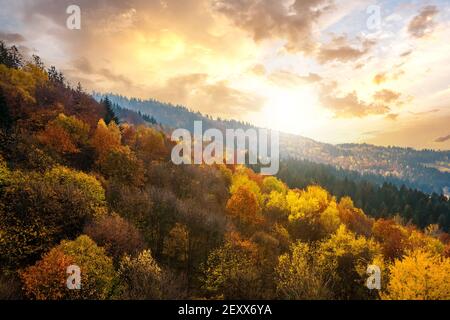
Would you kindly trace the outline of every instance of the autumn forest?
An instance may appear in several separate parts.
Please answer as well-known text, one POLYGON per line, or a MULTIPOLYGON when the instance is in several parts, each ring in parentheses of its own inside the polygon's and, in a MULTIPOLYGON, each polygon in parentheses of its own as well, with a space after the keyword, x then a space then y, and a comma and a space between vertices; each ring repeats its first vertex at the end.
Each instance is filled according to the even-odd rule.
POLYGON ((263 176, 244 165, 174 165, 169 158, 173 145, 168 128, 146 117, 138 125, 122 120, 107 97, 98 102, 79 85, 72 86, 57 68, 44 65, 39 57, 24 58, 17 48, 1 42, 0 50, 0 299, 58 300, 63 299, 422 299, 450 299, 450 237, 438 223, 418 226, 402 215, 380 216, 366 213, 347 195, 336 195, 318 184, 310 184, 299 189, 289 188, 285 181, 273 176, 263 176), (81 290, 68 290, 66 284, 68 265, 78 265, 81 270, 81 290), (375 290, 367 285, 369 265, 376 265, 381 271, 381 287, 375 290))

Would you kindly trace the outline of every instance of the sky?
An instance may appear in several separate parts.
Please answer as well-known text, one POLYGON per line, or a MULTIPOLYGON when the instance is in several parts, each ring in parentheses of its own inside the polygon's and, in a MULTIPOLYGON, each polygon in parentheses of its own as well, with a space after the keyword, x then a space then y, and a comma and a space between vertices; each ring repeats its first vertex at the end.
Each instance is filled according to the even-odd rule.
POLYGON ((14 1, 0 0, 0 39, 18 46, 27 56, 40 55, 47 65, 54 65, 63 72, 72 84, 80 82, 86 91, 112 92, 131 97, 150 98, 181 105, 216 117, 236 119, 329 143, 365 142, 380 145, 392 145, 450 150, 450 2, 446 0, 397 1, 357 0, 164 0, 22 0, 14 1), (68 29, 66 23, 70 15, 65 11, 69 5, 78 5, 81 10, 81 29, 68 29))

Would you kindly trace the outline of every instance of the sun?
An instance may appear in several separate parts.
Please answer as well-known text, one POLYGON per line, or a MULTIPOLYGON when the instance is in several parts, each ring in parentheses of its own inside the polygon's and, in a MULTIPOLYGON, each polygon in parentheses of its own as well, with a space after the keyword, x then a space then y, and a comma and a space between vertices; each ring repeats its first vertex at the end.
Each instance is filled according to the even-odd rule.
POLYGON ((315 128, 317 124, 315 121, 317 114, 318 105, 317 101, 317 97, 314 91, 309 88, 285 89, 279 88, 281 89, 271 89, 267 100, 262 110, 262 117, 266 127, 284 132, 296 134, 304 134, 315 128))

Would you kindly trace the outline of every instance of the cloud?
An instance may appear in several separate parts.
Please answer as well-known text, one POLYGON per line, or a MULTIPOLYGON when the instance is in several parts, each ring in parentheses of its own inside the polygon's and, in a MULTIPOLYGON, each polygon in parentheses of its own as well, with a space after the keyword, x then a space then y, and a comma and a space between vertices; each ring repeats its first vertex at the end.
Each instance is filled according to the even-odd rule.
POLYGON ((0 41, 2 41, 6 44, 10 46, 14 46, 18 49, 22 56, 26 58, 27 59, 31 58, 32 54, 34 54, 34 50, 30 49, 27 45, 22 44, 26 42, 26 39, 22 34, 13 32, 5 32, 0 30, 0 41))
POLYGON ((198 93, 206 83, 208 76, 206 73, 194 73, 192 74, 180 75, 169 79, 161 86, 152 90, 151 91, 151 95, 156 97, 162 100, 174 103, 178 103, 187 105, 191 95, 194 93, 198 93))
POLYGON ((394 145, 408 147, 446 150, 450 150, 450 139, 439 139, 442 141, 437 141, 436 137, 445 138, 448 134, 448 123, 450 123, 450 113, 444 114, 437 114, 424 117, 409 119, 405 118, 399 119, 389 128, 386 128, 382 131, 365 140, 366 142, 381 145, 394 145))
POLYGON ((384 73, 379 73, 375 75, 373 79, 373 83, 377 84, 378 85, 382 83, 387 81, 387 77, 386 73, 382 72, 384 73))
POLYGON ((200 73, 196 74, 191 74, 181 75, 170 79, 162 86, 150 90, 149 94, 158 99, 164 101, 181 104, 192 107, 202 112, 208 113, 217 116, 233 117, 237 118, 246 112, 259 111, 263 105, 263 98, 253 93, 242 91, 232 87, 228 81, 224 80, 215 81, 210 79, 207 74, 200 73))
POLYGON ((400 54, 400 57, 406 57, 410 55, 412 55, 410 54, 414 51, 411 50, 407 50, 409 51, 406 51, 400 54))
POLYGON ((434 109, 430 110, 421 112, 414 112, 410 111, 409 113, 416 116, 421 116, 425 115, 432 114, 436 113, 440 111, 440 109, 434 109))
POLYGON ((433 141, 440 143, 444 142, 448 140, 450 140, 450 133, 449 135, 441 137, 439 137, 433 141))
POLYGON ((334 61, 345 62, 357 60, 368 53, 375 44, 375 42, 371 40, 363 40, 359 48, 350 45, 346 37, 342 36, 340 37, 335 37, 329 44, 321 46, 317 54, 317 59, 321 64, 326 63, 334 61))
POLYGON ((333 112, 336 118, 351 118, 355 117, 362 118, 371 115, 375 115, 386 114, 390 112, 390 108, 386 104, 375 102, 370 103, 360 100, 355 90, 342 96, 337 96, 334 89, 336 87, 334 86, 322 86, 320 97, 320 101, 323 106, 333 112))
POLYGON ((23 42, 26 40, 21 34, 17 33, 9 33, 0 31, 0 40, 3 40, 9 43, 15 44, 23 42))
POLYGON ((371 131, 366 131, 361 134, 365 136, 370 136, 380 133, 380 131, 378 130, 373 130, 371 131))
POLYGON ((105 78, 114 82, 121 83, 125 85, 127 87, 131 87, 133 86, 133 82, 130 79, 123 75, 112 72, 110 69, 106 68, 102 68, 98 70, 98 74, 104 76, 105 78))
POLYGON ((391 113, 386 115, 386 119, 394 121, 397 120, 397 119, 399 115, 394 113, 391 113))
MULTIPOLYGON (((104 80, 109 81, 115 83, 119 85, 124 85, 129 88, 134 86, 134 83, 127 77, 121 74, 115 73, 108 68, 97 68, 93 66, 88 59, 84 57, 81 57, 72 62, 72 65, 75 69, 75 73, 80 73, 85 75, 98 76, 102 77, 104 80)), ((68 70, 71 75, 74 70, 68 70)))
POLYGON ((401 93, 397 92, 387 89, 385 89, 375 92, 373 96, 374 100, 385 103, 389 104, 391 103, 398 102, 399 99, 401 95, 401 93))
POLYGON ((312 35, 313 26, 322 15, 330 11, 333 7, 331 0, 293 0, 289 4, 285 1, 261 0, 214 0, 214 6, 215 10, 225 15, 231 20, 233 24, 245 30, 250 33, 254 40, 258 41, 277 38, 286 40, 286 47, 288 50, 299 51, 308 53, 313 51, 316 45, 312 35))
POLYGON ((429 5, 422 8, 418 15, 415 16, 410 22, 408 26, 408 31, 410 35, 416 38, 420 38, 432 32, 435 24, 433 18, 438 14, 438 10, 436 6, 429 5))
MULTIPOLYGON (((248 67, 261 62, 253 57, 257 52, 254 41, 238 28, 232 27, 228 20, 211 11, 211 0, 160 0, 96 1, 80 0, 75 3, 81 7, 81 30, 69 30, 65 27, 67 16, 65 8, 74 1, 66 0, 42 0, 35 2, 29 0, 28 5, 24 5, 20 17, 26 35, 36 34, 35 43, 48 45, 48 47, 32 44, 41 50, 39 54, 63 70, 67 70, 67 78, 71 80, 88 79, 87 89, 101 91, 107 90, 130 96, 145 98, 151 97, 151 92, 163 87, 169 82, 188 74, 205 74, 208 79, 210 94, 224 85, 214 87, 210 79, 228 79, 232 82, 236 74, 250 76, 248 67)), ((178 101, 171 99, 174 103, 185 103, 188 99, 178 101)), ((229 90, 227 97, 238 95, 229 90)), ((211 109, 215 108, 216 102, 212 100, 211 109)), ((233 100, 247 102, 243 98, 233 100)), ((193 94, 198 92, 192 89, 193 94)))
POLYGON ((262 76, 266 74, 266 69, 264 65, 262 64, 257 64, 253 66, 250 71, 254 74, 258 76, 262 76))
POLYGON ((301 77, 301 78, 310 83, 312 83, 317 82, 322 80, 322 77, 319 75, 315 73, 310 73, 306 76, 301 77))
POLYGON ((389 71, 391 72, 380 72, 375 75, 372 80, 373 84, 379 85, 388 81, 389 80, 396 80, 400 78, 401 76, 405 74, 404 70, 400 69, 400 67, 404 64, 400 64, 395 66, 389 71))
POLYGON ((74 67, 81 72, 87 74, 93 74, 95 73, 93 65, 89 62, 89 60, 84 57, 80 57, 72 62, 72 66, 74 67))
POLYGON ((269 80, 278 85, 284 87, 291 86, 295 86, 305 84, 309 84, 318 82, 323 79, 321 76, 315 73, 309 73, 303 76, 295 73, 284 70, 279 70, 281 71, 272 72, 268 77, 269 80))
POLYGON ((291 52, 300 52, 313 57, 320 63, 326 63, 334 61, 345 62, 356 60, 368 53, 376 42, 367 39, 361 40, 359 46, 353 46, 349 44, 345 36, 334 37, 330 43, 322 45, 315 38, 313 34, 319 25, 320 18, 327 16, 338 9, 335 5, 333 0, 302 0, 284 1, 262 0, 215 0, 213 7, 228 18, 234 25, 248 32, 255 41, 280 39, 285 41, 285 48, 291 52))

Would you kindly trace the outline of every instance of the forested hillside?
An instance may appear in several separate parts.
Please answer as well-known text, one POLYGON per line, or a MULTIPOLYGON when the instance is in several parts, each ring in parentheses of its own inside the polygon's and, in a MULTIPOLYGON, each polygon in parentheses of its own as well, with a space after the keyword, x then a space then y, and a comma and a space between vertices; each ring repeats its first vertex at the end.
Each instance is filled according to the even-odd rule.
MULTIPOLYGON (((280 137, 280 153, 283 158, 292 159, 308 160, 318 163, 328 164, 340 168, 364 174, 369 181, 379 184, 386 182, 394 184, 398 187, 402 185, 428 193, 447 194, 450 187, 450 151, 416 150, 410 148, 388 147, 382 147, 366 144, 348 144, 334 145, 320 142, 297 135, 282 133, 280 137)), ((94 93, 93 96, 99 101, 107 96, 115 103, 126 109, 132 110, 154 118, 159 123, 168 127, 177 128, 185 128, 192 131, 194 120, 202 121, 205 130, 209 128, 229 129, 241 128, 245 129, 255 127, 250 124, 232 120, 214 119, 210 116, 195 112, 183 106, 178 106, 153 100, 144 100, 126 97, 110 93, 106 94, 94 93)))
MULTIPOLYGON (((369 216, 388 218, 398 216, 407 223, 412 223, 422 228, 432 224, 437 224, 448 233, 450 226, 450 202, 448 197, 434 192, 430 195, 415 189, 406 187, 404 180, 393 177, 387 178, 380 175, 368 173, 362 174, 353 170, 348 170, 306 160, 288 158, 282 160, 280 170, 277 176, 292 188, 303 188, 313 184, 317 184, 325 188, 339 199, 349 195, 355 202, 356 206, 362 208, 369 216)), ((99 100, 109 102, 121 121, 133 124, 144 124, 151 125, 163 130, 168 128, 159 124, 154 117, 144 114, 140 111, 136 112, 122 107, 116 103, 110 102, 108 96, 99 100)), ((171 110, 169 105, 165 109, 171 110)), ((254 170, 259 171, 256 165, 254 170)), ((196 120, 203 119, 199 116, 196 120)))
POLYGON ((284 181, 292 188, 303 188, 312 184, 317 184, 324 187, 339 199, 349 195, 354 201, 357 207, 361 208, 372 217, 392 217, 397 215, 406 222, 410 222, 422 228, 432 224, 438 224, 446 231, 450 231, 450 202, 448 197, 434 193, 429 195, 415 189, 408 188, 403 185, 399 187, 392 183, 384 182, 380 177, 363 175, 353 171, 338 169, 329 165, 319 164, 304 160, 286 159, 280 163, 280 170, 277 176, 284 181))
POLYGON ((172 143, 158 126, 146 120, 141 124, 119 123, 110 100, 97 102, 79 86, 72 88, 57 69, 45 67, 38 57, 26 62, 15 47, 9 48, 0 43, 0 96, 1 124, 0 147, 0 299, 177 299, 181 298, 232 299, 450 299, 450 237, 436 223, 421 229, 398 219, 369 217, 348 197, 337 197, 318 185, 308 185, 301 189, 291 189, 276 177, 264 177, 243 166, 205 165, 175 165, 169 160, 172 143), (382 271, 382 290, 369 290, 366 285, 368 265, 377 265, 382 271), (69 290, 66 285, 68 265, 78 265, 81 270, 81 290, 69 290))

